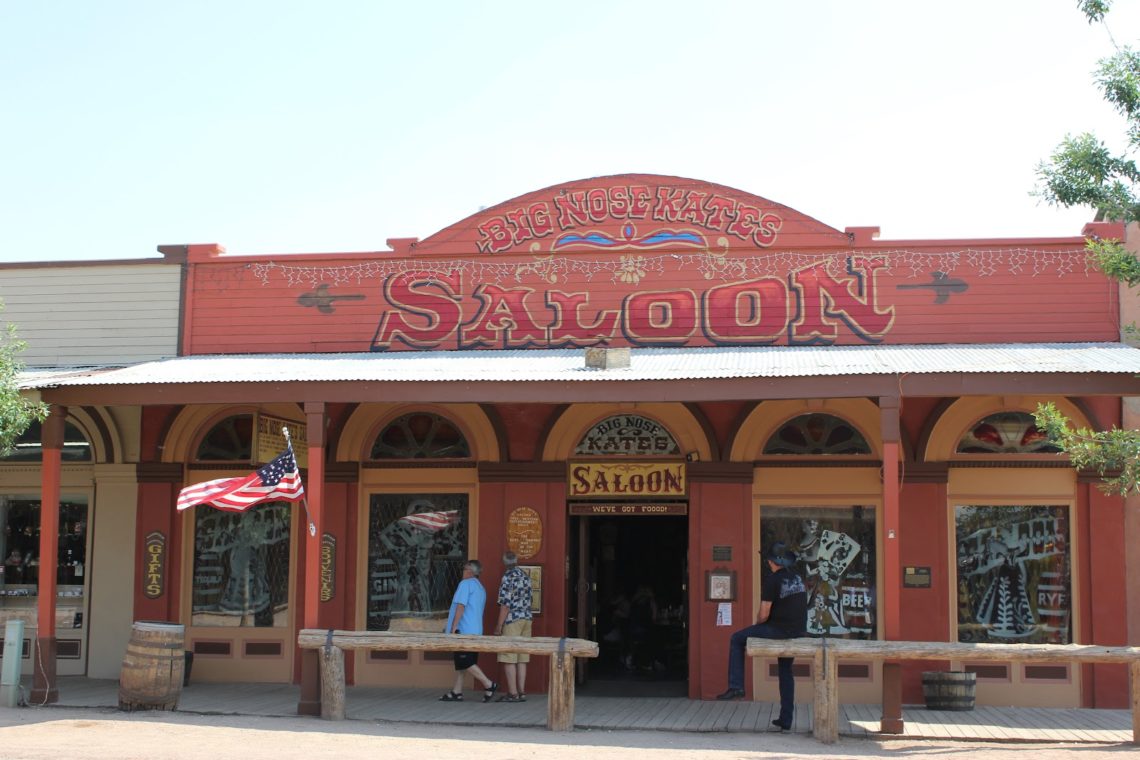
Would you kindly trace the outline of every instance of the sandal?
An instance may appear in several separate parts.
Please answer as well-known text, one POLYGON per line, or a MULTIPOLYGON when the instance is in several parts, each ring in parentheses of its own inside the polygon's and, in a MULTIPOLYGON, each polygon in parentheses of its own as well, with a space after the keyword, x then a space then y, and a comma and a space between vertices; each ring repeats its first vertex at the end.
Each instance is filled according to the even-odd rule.
POLYGON ((490 702, 494 696, 499 687, 499 683, 493 681, 490 687, 484 690, 483 702, 490 702))
POLYGON ((438 699, 440 700, 438 701, 449 702, 463 701, 463 695, 460 693, 458 694, 450 690, 438 699))
POLYGON ((506 694, 501 696, 495 701, 502 702, 524 702, 525 700, 521 695, 513 694, 506 694))

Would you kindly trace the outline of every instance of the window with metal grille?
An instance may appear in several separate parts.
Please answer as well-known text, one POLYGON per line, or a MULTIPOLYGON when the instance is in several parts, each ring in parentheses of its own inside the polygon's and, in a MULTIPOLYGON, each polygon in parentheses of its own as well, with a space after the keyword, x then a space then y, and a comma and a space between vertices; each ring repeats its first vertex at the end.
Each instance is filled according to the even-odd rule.
POLYGON ((201 507, 195 510, 194 570, 192 600, 192 625, 199 626, 244 627, 283 627, 288 625, 290 554, 290 504, 282 502, 258 505, 245 512, 236 513, 201 507))
POLYGON ((470 447, 462 432, 450 421, 437 414, 425 412, 415 412, 400 416, 388 424, 375 439, 370 454, 370 459, 420 459, 467 458, 471 456, 470 447))
POLYGON ((770 437, 763 449, 764 455, 865 455, 873 453, 862 434, 846 421, 833 415, 818 413, 810 413, 795 417, 784 424, 770 437))
POLYGON ((253 414, 240 414, 228 417, 215 424, 201 439, 195 457, 196 461, 235 461, 252 462, 253 414))
POLYGON ((373 494, 370 499, 368 541, 367 630, 409 630, 443 632, 452 596, 462 577, 468 543, 468 494, 400 494, 373 494))

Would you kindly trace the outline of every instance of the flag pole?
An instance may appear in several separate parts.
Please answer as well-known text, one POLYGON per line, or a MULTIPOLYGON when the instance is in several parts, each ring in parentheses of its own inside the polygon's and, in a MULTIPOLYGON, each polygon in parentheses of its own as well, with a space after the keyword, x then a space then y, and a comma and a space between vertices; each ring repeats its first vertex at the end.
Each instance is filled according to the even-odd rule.
MULTIPOLYGON (((310 536, 316 536, 316 527, 310 516, 307 500, 307 497, 303 492, 301 502, 304 510, 310 536)), ((290 434, 286 426, 282 426, 282 432, 287 442, 287 446, 291 454, 293 454, 295 465, 299 468, 296 461, 296 455, 293 449, 290 434)))

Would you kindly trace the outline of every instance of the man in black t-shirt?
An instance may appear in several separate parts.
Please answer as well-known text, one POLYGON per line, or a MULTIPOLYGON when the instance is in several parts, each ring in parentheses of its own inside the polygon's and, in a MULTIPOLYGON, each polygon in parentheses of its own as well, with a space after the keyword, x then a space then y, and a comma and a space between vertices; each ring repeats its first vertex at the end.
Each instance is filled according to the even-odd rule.
MULTIPOLYGON (((766 559, 770 573, 762 583, 760 608, 756 624, 732 633, 730 641, 728 676, 728 689, 716 698, 720 700, 734 700, 744 696, 744 665, 747 638, 789 639, 804 635, 806 629, 807 595, 803 579, 793 570, 795 555, 781 542, 777 542, 769 550, 766 559)), ((781 705, 779 717, 771 723, 783 731, 790 730, 794 708, 794 680, 792 671, 793 657, 779 657, 778 662, 778 676, 781 705)))

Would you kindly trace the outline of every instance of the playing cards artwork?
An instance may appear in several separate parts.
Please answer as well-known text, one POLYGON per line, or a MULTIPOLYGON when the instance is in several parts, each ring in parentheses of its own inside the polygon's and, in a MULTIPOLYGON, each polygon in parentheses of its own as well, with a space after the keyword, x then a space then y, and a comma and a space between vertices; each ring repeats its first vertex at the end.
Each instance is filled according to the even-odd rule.
POLYGON ((809 590, 807 630, 809 635, 851 638, 873 638, 875 633, 875 524, 873 507, 831 507, 763 508, 761 515, 762 545, 769 546, 776 541, 783 541, 797 553, 796 570, 802 575, 809 590))

